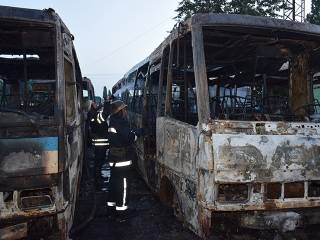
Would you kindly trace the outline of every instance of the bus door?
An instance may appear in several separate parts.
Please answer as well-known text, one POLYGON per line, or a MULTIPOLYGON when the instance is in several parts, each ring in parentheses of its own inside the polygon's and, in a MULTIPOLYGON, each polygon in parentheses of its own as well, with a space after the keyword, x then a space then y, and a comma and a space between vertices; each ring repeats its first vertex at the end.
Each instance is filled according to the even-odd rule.
MULTIPOLYGON (((67 190, 65 194, 68 200, 72 202, 75 200, 78 192, 81 174, 83 154, 83 130, 81 108, 81 100, 82 96, 81 92, 82 84, 82 80, 79 66, 77 60, 77 58, 71 44, 65 44, 72 40, 64 33, 64 69, 65 91, 65 126, 64 133, 65 147, 64 188, 67 190), (69 191, 74 186, 76 186, 76 191, 69 191)), ((71 212, 66 212, 72 216, 73 216, 74 206, 76 205, 72 205, 71 212)))
POLYGON ((156 150, 156 126, 157 106, 157 102, 159 86, 160 62, 156 61, 150 64, 148 73, 148 77, 146 81, 145 88, 145 97, 142 126, 147 134, 143 137, 144 155, 144 162, 143 171, 145 171, 146 180, 152 187, 154 189, 156 185, 156 180, 157 178, 155 170, 156 150))
MULTIPOLYGON (((161 173, 168 178, 171 186, 174 186, 174 191, 177 197, 178 201, 184 201, 182 212, 189 212, 196 208, 194 200, 196 194, 196 177, 195 158, 197 150, 197 129, 198 117, 197 110, 195 81, 193 67, 193 62, 191 40, 191 33, 171 43, 170 47, 170 51, 165 50, 163 57, 160 76, 162 76, 159 93, 162 94, 165 90, 166 94, 159 97, 159 102, 157 122, 157 157, 160 164, 164 168, 161 173), (162 109, 162 105, 165 105, 165 110, 162 109), (167 52, 169 56, 166 56, 167 52)), ((190 218, 194 217, 189 214, 186 218, 190 218)), ((166 195, 165 199, 171 198, 166 195)), ((160 190, 160 195, 162 194, 162 190, 160 190)), ((160 187, 162 189, 162 182, 160 187)))

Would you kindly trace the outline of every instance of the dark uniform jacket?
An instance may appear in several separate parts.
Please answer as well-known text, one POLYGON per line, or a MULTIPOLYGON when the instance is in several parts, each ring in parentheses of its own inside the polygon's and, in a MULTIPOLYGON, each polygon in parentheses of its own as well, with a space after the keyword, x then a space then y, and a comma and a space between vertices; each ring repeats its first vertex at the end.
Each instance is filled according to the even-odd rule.
POLYGON ((126 161, 131 153, 131 146, 135 141, 137 137, 134 132, 130 130, 129 124, 128 120, 123 118, 118 114, 114 115, 111 115, 109 121, 109 128, 108 128, 110 147, 110 155, 111 161, 126 161))
POLYGON ((123 118, 117 114, 116 115, 112 115, 110 118, 109 127, 109 135, 111 147, 121 148, 125 148, 130 146, 134 143, 136 136, 130 129, 128 120, 123 118))
POLYGON ((90 124, 91 129, 93 138, 106 138, 107 136, 107 131, 108 127, 107 122, 107 116, 100 111, 96 111, 95 113, 91 115, 90 124))

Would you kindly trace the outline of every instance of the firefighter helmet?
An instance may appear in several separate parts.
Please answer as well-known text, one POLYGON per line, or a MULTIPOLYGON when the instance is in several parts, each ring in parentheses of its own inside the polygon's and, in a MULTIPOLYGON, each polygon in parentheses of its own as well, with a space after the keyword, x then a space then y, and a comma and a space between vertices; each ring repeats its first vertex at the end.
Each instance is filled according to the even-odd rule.
POLYGON ((115 100, 117 101, 113 101, 111 104, 111 114, 113 115, 119 112, 123 109, 127 107, 126 103, 125 105, 124 102, 120 100, 115 100))

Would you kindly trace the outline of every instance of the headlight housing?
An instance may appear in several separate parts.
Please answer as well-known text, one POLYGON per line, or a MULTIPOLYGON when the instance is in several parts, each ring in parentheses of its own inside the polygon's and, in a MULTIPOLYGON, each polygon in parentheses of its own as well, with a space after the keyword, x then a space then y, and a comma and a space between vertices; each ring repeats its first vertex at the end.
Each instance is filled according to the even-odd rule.
POLYGON ((240 183, 241 184, 233 183, 231 184, 219 184, 218 187, 218 195, 217 200, 220 202, 233 202, 231 203, 240 202, 244 202, 248 200, 248 196, 249 192, 248 184, 240 183))

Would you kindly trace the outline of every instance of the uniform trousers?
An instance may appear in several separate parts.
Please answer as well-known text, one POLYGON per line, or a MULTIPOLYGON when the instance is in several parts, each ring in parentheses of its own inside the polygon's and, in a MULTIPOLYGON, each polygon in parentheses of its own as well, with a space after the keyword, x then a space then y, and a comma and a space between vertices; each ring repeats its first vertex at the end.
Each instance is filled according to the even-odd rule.
POLYGON ((129 165, 121 166, 121 163, 127 163, 132 161, 123 161, 121 162, 112 163, 110 164, 111 170, 110 185, 110 189, 108 197, 108 203, 107 203, 109 207, 114 207, 118 211, 123 211, 127 209, 128 208, 129 196, 130 192, 131 170, 132 166, 131 164, 129 165), (119 163, 120 167, 116 165, 119 163))

